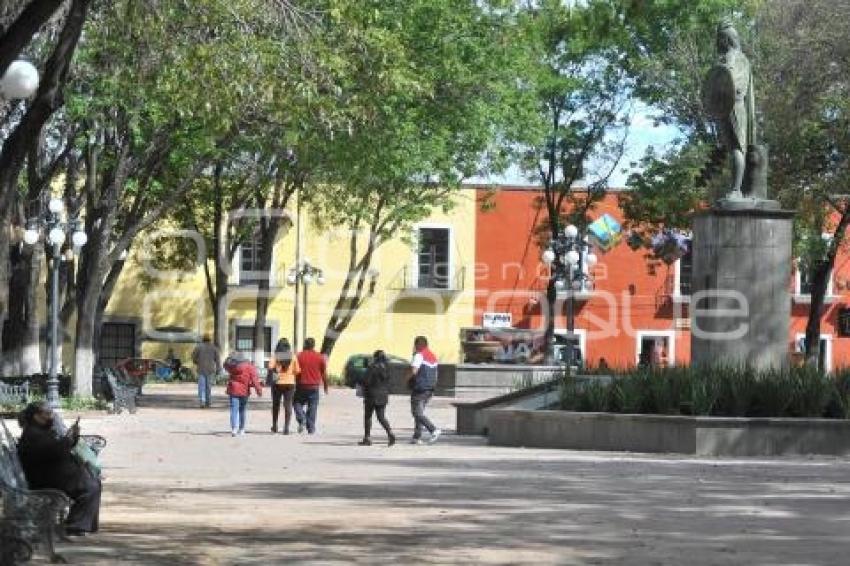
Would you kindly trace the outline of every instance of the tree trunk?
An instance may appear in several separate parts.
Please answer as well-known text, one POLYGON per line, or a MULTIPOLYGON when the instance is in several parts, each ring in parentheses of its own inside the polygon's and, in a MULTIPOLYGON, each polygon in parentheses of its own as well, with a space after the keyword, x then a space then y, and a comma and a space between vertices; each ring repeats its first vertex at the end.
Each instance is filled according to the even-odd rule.
POLYGON ((0 38, 0 77, 2 77, 9 65, 18 57, 20 53, 30 42, 32 38, 38 31, 50 18, 62 4, 62 0, 31 0, 26 7, 0 38))
POLYGON ((40 336, 41 322, 38 316, 38 290, 42 265, 44 260, 44 249, 40 246, 34 246, 33 251, 29 259, 29 279, 25 297, 26 311, 26 328, 22 343, 21 369, 23 375, 29 375, 42 373, 41 354, 41 340, 40 336))
POLYGON ((555 313, 555 308, 557 300, 557 293, 555 285, 556 278, 551 274, 547 284, 546 297, 546 304, 544 308, 545 331, 544 336, 545 358, 547 364, 556 365, 557 361, 553 357, 553 347, 556 311, 555 313))
POLYGON ((850 224, 850 206, 846 205, 841 212, 841 217, 835 229, 827 250, 826 256, 823 260, 816 263, 812 275, 811 303, 806 327, 805 340, 805 354, 806 364, 813 367, 818 367, 820 356, 820 326, 824 308, 826 294, 831 273, 834 267, 838 251, 844 239, 844 234, 850 224))
POLYGON ((261 365, 267 346, 270 351, 273 346, 264 344, 265 340, 265 330, 269 304, 269 293, 271 279, 273 275, 272 270, 273 249, 280 227, 280 218, 261 219, 262 226, 261 231, 261 254, 260 270, 267 275, 258 280, 258 291, 256 303, 256 314, 254 328, 254 360, 256 365, 261 365))
MULTIPOLYGON (((10 266, 9 256, 10 246, 10 232, 11 228, 7 220, 8 215, 4 214, 0 210, 0 352, 2 352, 2 347, 4 336, 4 329, 8 316, 9 292, 10 266)), ((0 376, 5 374, 2 363, 0 363, 0 376)))

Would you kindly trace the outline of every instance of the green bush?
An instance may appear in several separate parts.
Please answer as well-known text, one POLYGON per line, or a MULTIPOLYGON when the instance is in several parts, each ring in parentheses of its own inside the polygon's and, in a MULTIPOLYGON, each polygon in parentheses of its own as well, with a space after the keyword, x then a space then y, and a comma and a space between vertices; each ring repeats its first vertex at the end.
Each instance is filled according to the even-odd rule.
POLYGON ((701 367, 692 366, 663 369, 638 369, 631 372, 614 374, 612 382, 606 383, 594 379, 580 383, 573 377, 565 376, 562 389, 561 403, 562 409, 586 412, 614 412, 623 413, 749 417, 850 418, 850 370, 832 374, 825 374, 809 367, 761 371, 741 366, 723 366, 701 367))

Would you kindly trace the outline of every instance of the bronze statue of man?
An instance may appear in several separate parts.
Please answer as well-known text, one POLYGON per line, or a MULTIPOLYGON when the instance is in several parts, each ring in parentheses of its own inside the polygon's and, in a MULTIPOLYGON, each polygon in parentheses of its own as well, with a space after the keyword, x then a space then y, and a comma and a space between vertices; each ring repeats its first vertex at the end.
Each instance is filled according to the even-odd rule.
POLYGON ((755 99, 750 62, 742 50, 739 35, 730 22, 723 22, 718 26, 716 44, 720 60, 709 72, 704 89, 704 99, 707 110, 715 122, 721 144, 730 154, 732 169, 732 183, 726 198, 739 199, 745 196, 765 198, 760 187, 752 186, 761 183, 753 178, 759 173, 751 171, 745 180, 745 175, 749 167, 756 167, 761 172, 765 170, 766 150, 756 146, 755 99))

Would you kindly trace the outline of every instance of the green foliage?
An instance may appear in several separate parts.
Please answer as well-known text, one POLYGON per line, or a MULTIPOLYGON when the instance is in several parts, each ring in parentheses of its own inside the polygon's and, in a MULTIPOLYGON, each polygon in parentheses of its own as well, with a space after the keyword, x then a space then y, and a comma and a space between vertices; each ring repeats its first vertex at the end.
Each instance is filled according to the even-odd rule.
POLYGON ((850 418, 850 373, 846 372, 828 375, 808 367, 779 370, 756 371, 750 368, 737 366, 718 366, 709 368, 683 367, 664 369, 641 369, 630 373, 616 374, 610 384, 596 379, 579 385, 574 378, 565 378, 561 401, 564 410, 642 414, 674 414, 739 417, 850 418))

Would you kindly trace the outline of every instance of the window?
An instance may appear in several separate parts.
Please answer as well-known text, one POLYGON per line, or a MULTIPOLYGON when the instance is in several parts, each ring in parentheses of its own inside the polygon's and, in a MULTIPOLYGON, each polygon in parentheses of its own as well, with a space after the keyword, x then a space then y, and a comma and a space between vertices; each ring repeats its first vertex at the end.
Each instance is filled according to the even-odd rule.
POLYGON ((674 290, 675 294, 683 296, 690 296, 692 292, 692 271, 693 265, 692 261, 693 257, 692 252, 692 240, 687 240, 687 252, 677 261, 677 271, 676 275, 677 281, 677 285, 674 290))
POLYGON ((637 335, 636 362, 639 366, 670 367, 675 365, 675 336, 674 331, 638 331, 637 335))
POLYGON ((99 364, 106 367, 111 367, 123 359, 135 357, 136 353, 136 339, 135 324, 129 323, 124 323, 104 322, 101 328, 101 335, 99 357, 99 364))
POLYGON ((239 251, 239 285, 256 285, 259 281, 264 280, 268 277, 267 271, 262 264, 262 255, 263 251, 260 236, 259 234, 254 234, 251 239, 242 244, 239 251))
MULTIPOLYGON (((832 351, 832 335, 821 334, 819 342, 819 350, 818 369, 825 372, 831 371, 832 351)), ((797 353, 805 353, 805 333, 798 333, 796 336, 796 340, 795 344, 797 353)))
MULTIPOLYGON (((811 272, 803 266, 798 260, 796 268, 795 294, 800 296, 811 295, 812 287, 811 272)), ((827 286, 826 295, 829 296, 833 295, 832 273, 830 272, 827 286)))
MULTIPOLYGON (((254 326, 236 326, 235 331, 236 350, 241 352, 252 353, 254 350, 254 326)), ((272 339, 272 328, 267 326, 264 332, 264 351, 267 358, 270 357, 273 348, 272 339)))
POLYGON ((450 230, 446 228, 420 228, 418 232, 418 252, 417 256, 418 266, 416 284, 418 288, 451 289, 450 264, 450 230))

